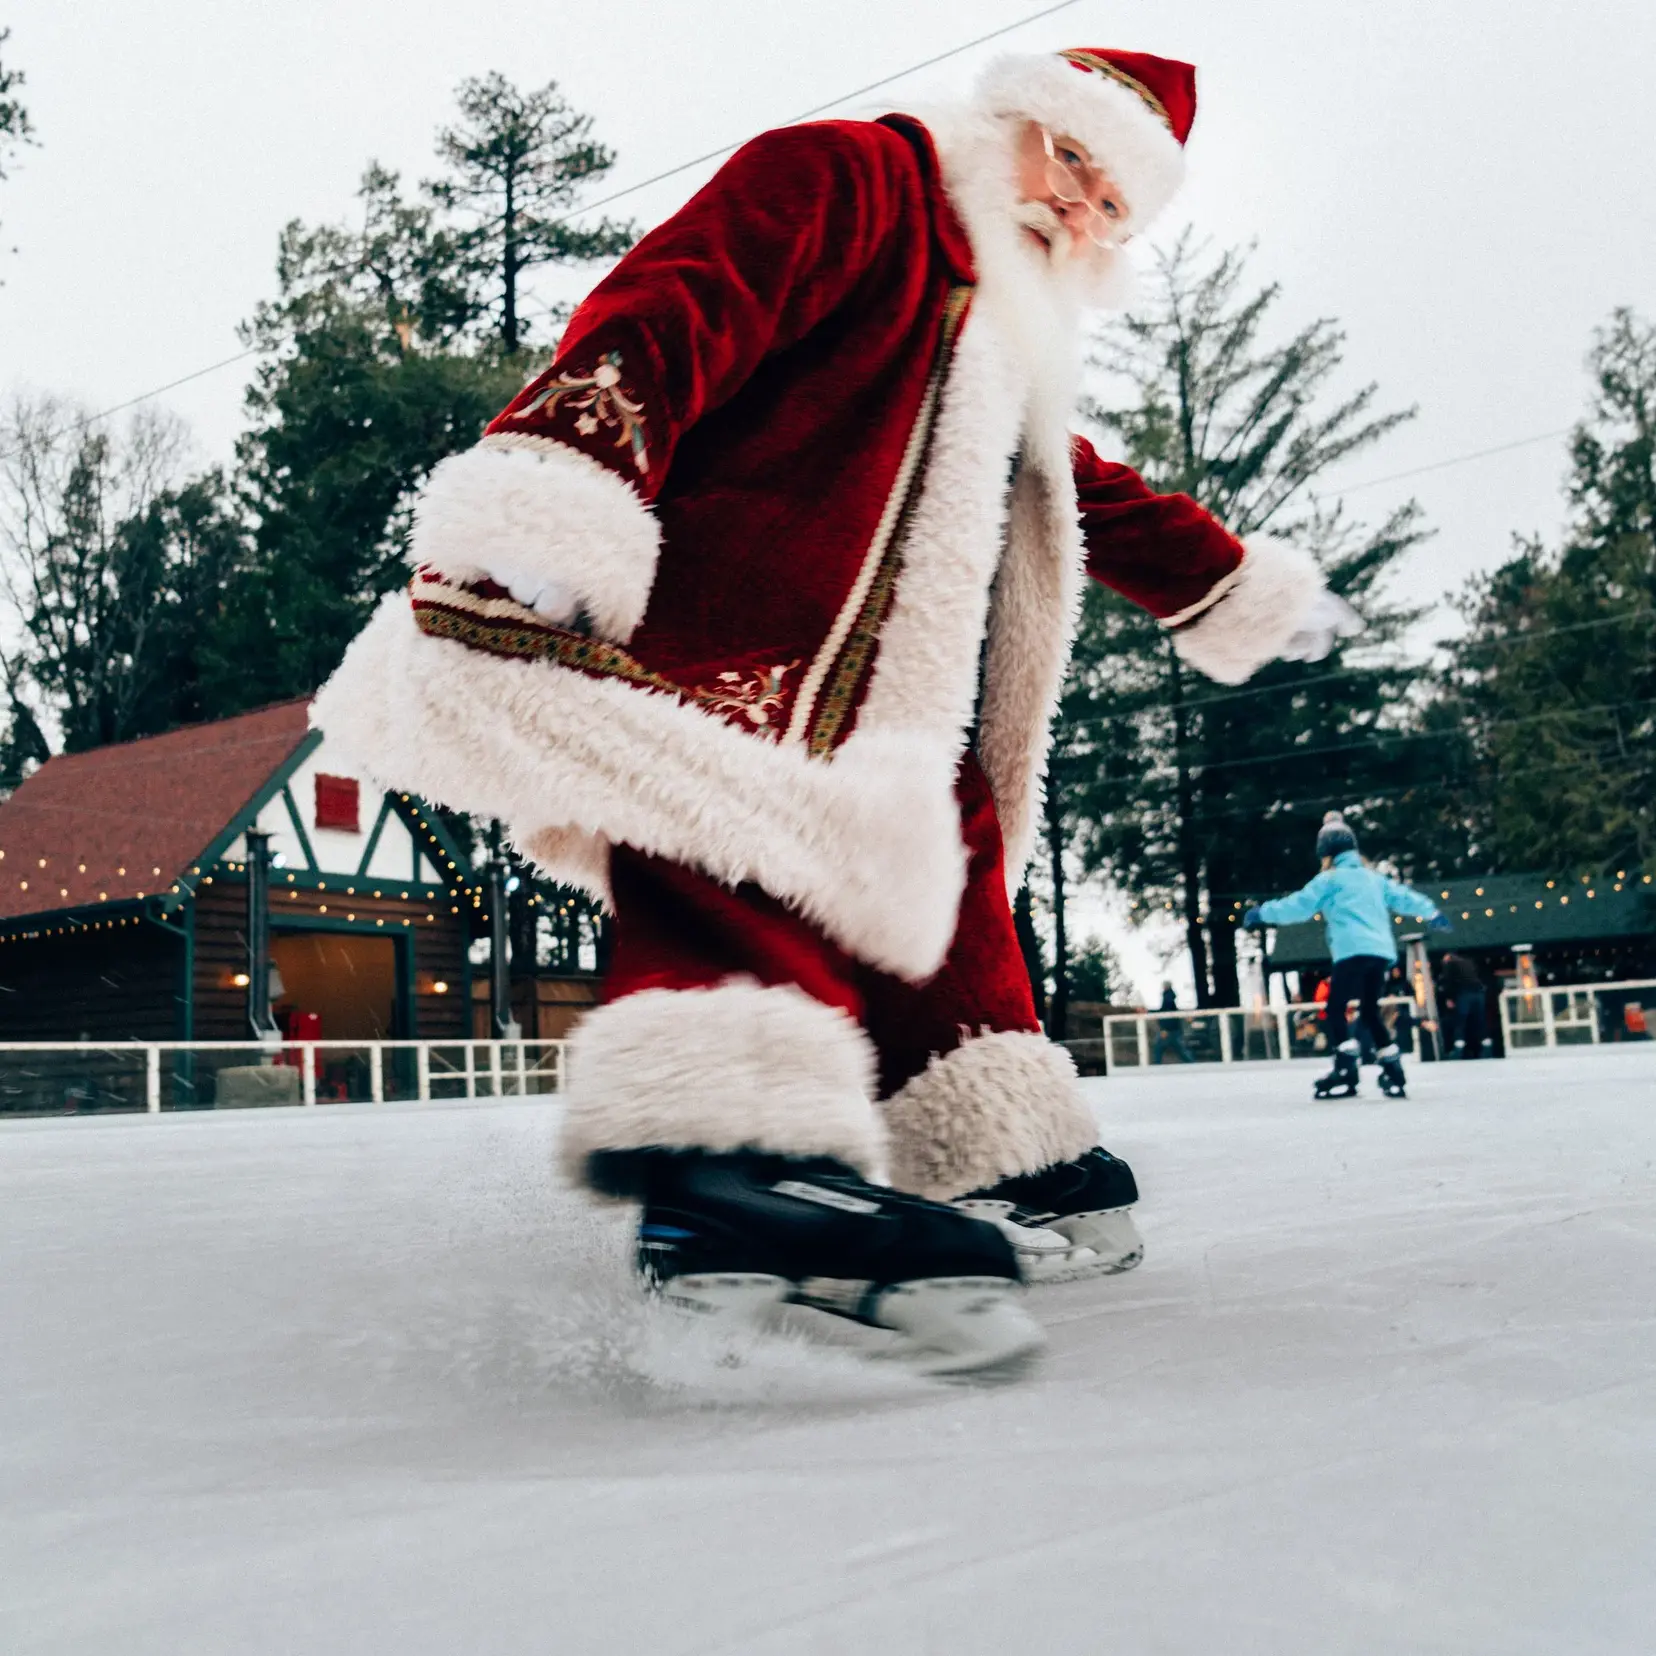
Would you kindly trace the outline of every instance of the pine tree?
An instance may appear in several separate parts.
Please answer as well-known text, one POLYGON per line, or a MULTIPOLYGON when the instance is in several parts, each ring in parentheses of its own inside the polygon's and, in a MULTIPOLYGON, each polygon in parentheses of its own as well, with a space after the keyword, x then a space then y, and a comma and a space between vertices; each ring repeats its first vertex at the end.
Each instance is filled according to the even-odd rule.
POLYGON ((1469 626, 1427 717, 1431 726, 1460 730, 1464 751, 1439 812, 1440 832, 1464 833, 1477 866, 1493 869, 1612 873, 1656 858, 1656 326, 1620 308, 1596 335, 1588 363, 1595 387, 1589 413, 1572 436, 1568 526, 1558 548, 1524 539, 1506 564, 1469 584, 1461 603, 1469 626))
POLYGON ((1397 726, 1410 675, 1388 650, 1412 614, 1382 602, 1375 589, 1383 572, 1423 537, 1417 507, 1404 507, 1378 526, 1361 526, 1317 497, 1316 483, 1334 464, 1379 442, 1411 413, 1374 413, 1375 386, 1329 401, 1330 384, 1340 365, 1343 336, 1331 320, 1315 320, 1274 345, 1265 339, 1279 287, 1248 288, 1245 251, 1208 255, 1186 235, 1158 259, 1150 303, 1101 331, 1093 362, 1107 390, 1087 410, 1155 489, 1190 494, 1240 537, 1267 532, 1295 540, 1317 555, 1331 587, 1364 613, 1367 633, 1320 664, 1271 663, 1236 690, 1211 684, 1180 663, 1165 632, 1145 613, 1101 587, 1091 590, 1057 725, 1048 787, 1062 832, 1054 835, 1054 865, 1069 849, 1086 872, 1103 874, 1130 893, 1141 917, 1157 911, 1181 915, 1201 1005, 1235 1004, 1239 996, 1236 943, 1247 898, 1301 882, 1319 818, 1330 805, 1361 815, 1414 775, 1418 762, 1397 726))
POLYGON ((438 151, 450 174, 426 184, 429 199, 450 213, 455 263, 465 273, 470 301, 465 324, 485 317, 495 326, 501 348, 512 355, 523 345, 522 277, 545 264, 580 264, 621 255, 637 237, 633 226, 606 220, 580 227, 569 222, 583 188, 610 171, 615 153, 592 139, 592 118, 574 110, 554 82, 523 92, 498 73, 464 81, 456 93, 463 121, 439 134, 438 151))
POLYGON ((631 229, 606 222, 586 230, 569 229, 554 214, 575 207, 581 186, 610 167, 613 156, 590 139, 590 119, 572 112, 553 84, 525 95, 494 74, 459 88, 462 125, 441 133, 437 147, 453 171, 410 196, 395 173, 371 164, 360 185, 357 225, 286 226, 278 250, 278 297, 259 308, 244 335, 268 354, 247 397, 252 426, 239 448, 241 488, 256 525, 257 565, 235 593, 229 624, 241 639, 241 707, 311 691, 327 677, 381 595, 402 583, 413 498, 436 462, 470 445, 541 361, 523 342, 521 281, 526 272, 551 262, 582 263, 621 252, 631 240, 631 229))
MULTIPOLYGON (((0 182, 5 180, 19 148, 35 142, 34 129, 27 109, 17 94, 27 78, 22 71, 9 67, 0 58, 0 182)), ((8 29, 0 29, 0 49, 4 48, 11 35, 8 29)))

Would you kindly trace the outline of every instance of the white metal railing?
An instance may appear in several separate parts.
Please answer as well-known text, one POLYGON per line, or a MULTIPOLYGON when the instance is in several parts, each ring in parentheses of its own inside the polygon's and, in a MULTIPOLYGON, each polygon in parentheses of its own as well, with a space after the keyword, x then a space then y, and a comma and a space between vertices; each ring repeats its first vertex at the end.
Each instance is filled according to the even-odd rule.
MULTIPOLYGON (((1104 1014, 1098 1037, 1077 1036, 1064 1043, 1078 1059, 1101 1057, 1109 1070, 1147 1067, 1164 1062, 1230 1064, 1321 1056, 1327 1048, 1319 1043, 1325 1005, 1313 1002, 1238 1008, 1220 1008, 1104 1014)), ((1410 995, 1383 997, 1382 1008, 1411 1007, 1417 1026, 1423 1019, 1422 1011, 1410 995)))
POLYGON ((0 1114, 97 1113, 239 1107, 255 1104, 365 1103, 545 1096, 562 1090, 566 1042, 559 1040, 473 1040, 297 1041, 263 1042, 0 1042, 0 1114))
POLYGON ((1656 1021, 1656 979, 1509 989, 1500 993, 1499 1007, 1506 1052, 1513 1054, 1610 1043, 1650 1041, 1656 1021))

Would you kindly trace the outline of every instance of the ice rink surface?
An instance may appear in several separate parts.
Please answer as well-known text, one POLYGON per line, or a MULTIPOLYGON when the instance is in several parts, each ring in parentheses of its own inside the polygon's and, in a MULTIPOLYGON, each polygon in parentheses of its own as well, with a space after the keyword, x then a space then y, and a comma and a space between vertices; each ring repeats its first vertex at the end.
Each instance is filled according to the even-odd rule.
POLYGON ((556 1108, 538 1104, 357 1108, 6 1124, 0 1140, 0 1650, 100 1656, 738 1653, 1270 1653, 1649 1653, 1656 1632, 1656 1048, 1413 1069, 1408 1099, 1310 1102, 1311 1067, 1184 1071, 1088 1083, 1108 1144, 1139 1170, 1147 1260, 1136 1274, 1037 1292, 1052 1346, 1032 1378, 991 1389, 919 1381, 799 1330, 770 1344, 717 1347, 642 1310, 627 1281, 627 1222, 558 1188, 548 1166, 556 1108))

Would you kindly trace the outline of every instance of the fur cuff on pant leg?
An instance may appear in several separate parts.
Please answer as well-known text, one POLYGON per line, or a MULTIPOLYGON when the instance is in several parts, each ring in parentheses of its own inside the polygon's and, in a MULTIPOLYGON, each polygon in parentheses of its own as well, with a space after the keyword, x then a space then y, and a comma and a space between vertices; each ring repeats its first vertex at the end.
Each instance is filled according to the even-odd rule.
POLYGON ((1015 1175, 1029 1173, 1079 1155, 1098 1141, 1098 1126, 1080 1096, 1073 1061, 1067 1051, 1035 1033, 1008 1032, 981 1036, 938 1058, 883 1105, 890 1145, 892 1185, 935 1200, 953 1199, 1015 1175))
POLYGON ((720 1151, 751 1148, 793 1155, 833 1156, 867 1176, 880 1177, 885 1161, 883 1128, 873 1103, 874 1055, 867 1038, 852 1018, 790 986, 765 987, 741 978, 710 988, 641 990, 598 1008, 583 1020, 570 1043, 567 1103, 560 1144, 565 1171, 585 1182, 587 1158, 595 1152, 658 1147, 720 1151))

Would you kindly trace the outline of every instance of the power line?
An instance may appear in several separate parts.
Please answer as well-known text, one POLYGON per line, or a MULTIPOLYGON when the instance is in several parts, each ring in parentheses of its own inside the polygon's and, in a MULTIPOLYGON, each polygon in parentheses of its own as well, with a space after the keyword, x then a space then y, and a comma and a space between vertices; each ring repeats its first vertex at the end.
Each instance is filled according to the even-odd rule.
MULTIPOLYGON (((1210 761, 1197 759, 1190 762, 1190 770, 1199 776, 1218 771, 1238 770, 1333 754, 1360 751, 1384 743, 1394 744, 1426 740, 1444 740, 1466 735, 1465 729, 1413 732, 1401 730, 1374 729, 1365 732, 1363 740, 1289 749, 1270 754, 1210 761)), ((1562 707, 1541 713, 1478 723, 1475 727, 1477 733, 1531 724, 1551 719, 1597 715, 1656 705, 1656 696, 1578 708, 1562 707)))
MULTIPOLYGON (((855 89, 788 117, 778 124, 791 125, 811 118, 992 41, 1074 6, 1079 0, 1059 0, 1059 2, 855 89)), ((601 208, 733 152, 748 140, 744 138, 727 143, 576 208, 553 223, 567 225, 573 217, 601 208)), ((556 307, 537 300, 543 315, 551 314, 556 307)))
MULTIPOLYGON (((837 97, 791 117, 783 125, 801 121, 935 65, 1076 5, 1080 0, 1060 0, 1056 3, 837 97)), ((69 425, 53 435, 52 442, 180 386, 213 373, 260 353, 260 347, 253 347, 171 381, 69 425)), ((572 217, 601 208, 740 148, 742 139, 711 150, 577 208, 554 223, 567 224, 572 217)), ((0 455, 0 463, 11 459, 24 450, 20 447, 0 455)), ((555 307, 542 305, 543 314, 555 307)))
MULTIPOLYGON (((1312 676, 1189 699, 1183 704, 1186 711, 1266 695, 1293 695, 1314 686, 1375 673, 1419 671, 1419 664, 1401 662, 1343 668, 1312 676)), ((1645 607, 1610 616, 1476 641, 1477 649, 1503 648, 1601 627, 1656 616, 1656 607, 1645 607)), ((1172 703, 1155 701, 1125 712, 1094 715, 1065 721, 1069 728, 1084 728, 1090 725, 1120 723, 1150 714, 1171 712, 1172 703)))
POLYGON ((1574 426, 1566 426, 1499 445, 1350 485, 1336 492, 1346 494, 1425 474, 1455 467, 1552 440, 1573 430, 1574 426))
MULTIPOLYGON (((47 441, 53 442, 178 387, 218 371, 259 353, 260 347, 251 347, 211 365, 194 371, 112 407, 74 421, 53 433, 47 441)), ((0 463, 11 460, 23 452, 27 445, 23 444, 0 455, 0 463)))

